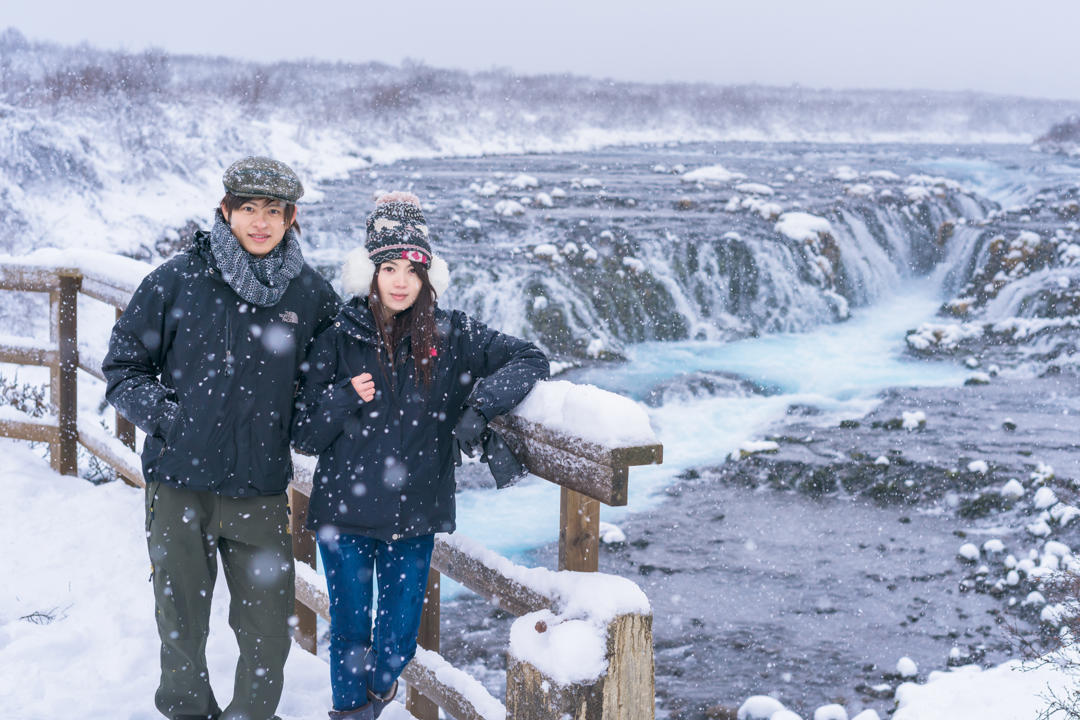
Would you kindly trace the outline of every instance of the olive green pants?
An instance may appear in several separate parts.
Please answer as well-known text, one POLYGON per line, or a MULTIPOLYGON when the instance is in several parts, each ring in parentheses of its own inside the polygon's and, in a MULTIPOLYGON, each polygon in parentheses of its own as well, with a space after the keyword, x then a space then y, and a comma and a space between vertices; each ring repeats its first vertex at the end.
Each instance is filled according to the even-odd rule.
POLYGON ((172 720, 219 717, 223 720, 267 720, 273 718, 282 693, 284 664, 291 645, 289 620, 294 608, 294 570, 286 495, 231 499, 211 492, 192 491, 149 482, 146 493, 146 532, 153 573, 157 623, 161 644, 161 680, 154 700, 159 711, 172 720), (205 656, 212 597, 219 553, 231 598, 229 621, 239 647, 232 700, 222 713, 211 689, 205 656))

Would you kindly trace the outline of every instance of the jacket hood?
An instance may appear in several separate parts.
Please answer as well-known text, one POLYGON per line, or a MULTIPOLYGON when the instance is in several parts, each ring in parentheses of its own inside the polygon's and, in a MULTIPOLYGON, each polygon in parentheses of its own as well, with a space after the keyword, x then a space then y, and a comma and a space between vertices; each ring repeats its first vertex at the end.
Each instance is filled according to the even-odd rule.
MULTIPOLYGON (((369 257, 368 250, 363 246, 352 251, 347 255, 341 271, 342 285, 346 297, 354 296, 367 297, 376 267, 369 257)), ((437 299, 442 299, 450 284, 450 278, 448 264, 440 257, 433 254, 428 273, 429 280, 436 294, 437 299)))

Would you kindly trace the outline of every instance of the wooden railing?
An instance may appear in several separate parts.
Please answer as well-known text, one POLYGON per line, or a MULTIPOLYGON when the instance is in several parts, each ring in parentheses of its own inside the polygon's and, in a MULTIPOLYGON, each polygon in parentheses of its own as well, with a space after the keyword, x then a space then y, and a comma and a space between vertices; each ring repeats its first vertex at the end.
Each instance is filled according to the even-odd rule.
MULTIPOLYGON (((649 720, 654 716, 651 614, 643 610, 607 619, 607 673, 591 682, 560 684, 522 659, 510 658, 505 706, 465 673, 452 667, 439 654, 440 578, 448 576, 510 614, 519 616, 545 609, 556 610, 573 602, 573 582, 553 582, 552 576, 566 581, 574 577, 538 568, 523 568, 460 537, 437 535, 419 637, 420 651, 402 674, 408 686, 407 707, 419 720, 437 720, 440 707, 458 720, 526 720, 569 717, 579 720, 649 720), (543 583, 522 579, 544 577, 543 583)), ((79 420, 76 410, 79 368, 102 380, 101 358, 77 342, 79 292, 114 307, 118 317, 142 276, 119 282, 116 276, 85 268, 0 260, 0 290, 49 293, 50 299, 50 340, 46 342, 11 336, 0 336, 0 362, 50 367, 50 398, 57 412, 55 417, 35 418, 7 409, 0 418, 0 436, 49 443, 51 465, 63 474, 77 474, 77 443, 115 469, 128 484, 144 487, 133 426, 117 414, 115 437, 95 422, 79 420)), ((507 415, 491 422, 531 473, 561 486, 559 540, 557 566, 559 571, 597 572, 599 552, 599 504, 626 505, 629 467, 662 462, 662 447, 657 443, 612 449, 514 415, 507 415)), ((317 615, 329 620, 329 604, 324 581, 315 571, 316 538, 304 529, 311 490, 313 463, 296 455, 294 478, 289 489, 294 553, 298 561, 296 589, 297 643, 313 653, 317 648, 317 615)))

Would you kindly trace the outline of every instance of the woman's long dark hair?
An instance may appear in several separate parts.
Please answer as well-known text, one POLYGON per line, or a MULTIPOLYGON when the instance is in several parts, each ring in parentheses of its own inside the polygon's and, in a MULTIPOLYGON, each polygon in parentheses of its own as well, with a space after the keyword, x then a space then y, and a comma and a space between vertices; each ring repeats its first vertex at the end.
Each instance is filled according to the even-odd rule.
POLYGON ((426 389, 430 389, 436 360, 436 349, 437 333, 434 316, 437 295, 431 284, 426 266, 418 262, 411 262, 412 266, 421 282, 421 287, 417 298, 411 307, 386 320, 384 308, 378 295, 378 280, 381 264, 377 266, 369 288, 368 305, 375 319, 381 341, 380 356, 384 350, 388 354, 382 367, 393 367, 396 349, 406 334, 410 335, 411 351, 416 374, 426 389))

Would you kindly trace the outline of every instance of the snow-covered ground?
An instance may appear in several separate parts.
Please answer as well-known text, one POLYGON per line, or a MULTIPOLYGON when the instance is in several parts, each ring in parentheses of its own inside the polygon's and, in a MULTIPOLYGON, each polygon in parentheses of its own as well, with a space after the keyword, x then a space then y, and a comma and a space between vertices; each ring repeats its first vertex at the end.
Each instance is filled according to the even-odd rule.
MULTIPOLYGON (((0 697, 4 698, 2 716, 16 720, 52 720, 78 711, 79 717, 142 720, 159 717, 152 704, 158 671, 158 650, 148 563, 143 535, 143 492, 118 483, 96 486, 77 478, 58 476, 27 444, 0 439, 0 453, 5 457, 0 482, 8 499, 15 499, 0 527, 7 590, 0 594, 0 697)), ((899 688, 896 720, 1034 720, 1048 691, 1066 692, 1076 680, 1049 665, 1025 671, 1014 662, 992 669, 962 668, 946 673, 932 673, 926 685, 906 684, 899 688)), ((323 720, 330 703, 329 672, 324 661, 295 647, 286 666, 286 686, 279 714, 286 720, 323 720)), ((228 591, 221 581, 216 588, 207 654, 211 677, 220 701, 228 702, 236 649, 227 621, 228 591)), ((388 720, 406 720, 412 716, 396 703, 382 716, 388 720)))
MULTIPOLYGON (((5 590, 0 595, 0 715, 11 720, 49 720, 72 717, 118 720, 150 720, 161 717, 153 702, 159 671, 152 585, 147 581, 150 569, 143 532, 143 491, 118 483, 95 486, 78 478, 57 475, 27 444, 0 439, 0 454, 4 455, 0 481, 10 505, 0 529, 5 590)), ((286 667, 286 685, 279 713, 284 720, 324 720, 330 705, 329 669, 325 661, 294 646, 286 667)), ((221 577, 215 590, 207 658, 215 693, 223 706, 230 699, 237 646, 227 622, 229 593, 221 577)), ((406 720, 412 717, 401 704, 393 704, 382 716, 388 720, 406 720)))

